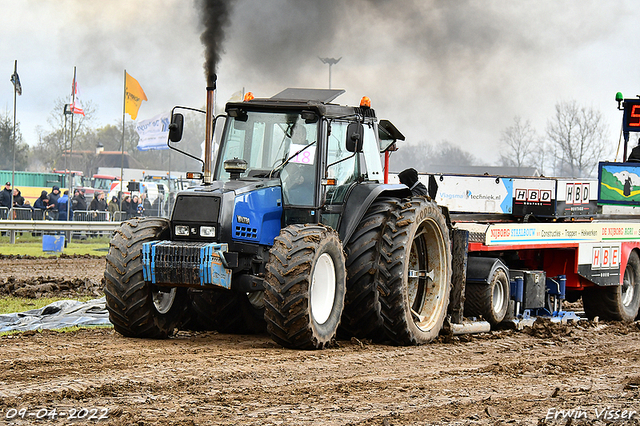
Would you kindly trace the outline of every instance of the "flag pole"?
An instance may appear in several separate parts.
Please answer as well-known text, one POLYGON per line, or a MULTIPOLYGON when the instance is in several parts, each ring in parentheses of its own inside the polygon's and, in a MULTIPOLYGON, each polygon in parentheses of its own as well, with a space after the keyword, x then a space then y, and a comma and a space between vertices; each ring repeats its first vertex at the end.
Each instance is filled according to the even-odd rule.
POLYGON ((124 78, 123 101, 122 128, 121 153, 121 159, 120 182, 120 192, 119 197, 120 211, 122 211, 122 205, 124 190, 123 170, 124 166, 124 151, 125 129, 125 120, 126 98, 126 68, 124 71, 124 78))
MULTIPOLYGON (((15 187, 15 168, 16 146, 16 116, 17 94, 17 86, 14 82, 14 92, 13 115, 13 143, 12 150, 13 160, 12 164, 11 201, 9 209, 9 219, 13 219, 13 194, 15 187)), ((15 232, 11 232, 11 244, 15 243, 15 232)), ((18 76, 17 75, 17 60, 15 60, 14 67, 14 75, 18 76)))
POLYGON ((75 109, 75 104, 76 80, 76 66, 74 66, 74 71, 72 89, 72 111, 70 123, 70 138, 69 161, 69 169, 65 170, 66 175, 68 180, 68 186, 69 190, 66 213, 66 220, 69 221, 70 217, 69 218, 72 201, 72 196, 73 192, 72 188, 73 184, 71 175, 72 165, 73 138, 73 124, 75 112, 73 109, 75 109))

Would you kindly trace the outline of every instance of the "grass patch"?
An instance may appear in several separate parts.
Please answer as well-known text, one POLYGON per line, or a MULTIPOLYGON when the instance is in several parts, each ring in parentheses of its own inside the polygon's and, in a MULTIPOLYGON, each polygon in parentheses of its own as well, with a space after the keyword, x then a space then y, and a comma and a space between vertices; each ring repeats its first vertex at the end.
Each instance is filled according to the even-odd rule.
MULTIPOLYGON (((85 325, 81 326, 77 326, 65 327, 57 329, 51 329, 60 333, 73 332, 77 331, 81 329, 90 329, 113 328, 113 325, 85 325)), ((4 332, 0 332, 0 337, 4 336, 11 335, 26 333, 29 335, 33 335, 37 333, 41 333, 43 331, 40 329, 36 330, 26 331, 13 330, 4 332)))
MULTIPOLYGON (((0 298, 0 314, 5 314, 21 312, 41 308, 59 300, 70 300, 67 298, 54 297, 46 298, 37 298, 39 299, 23 298, 10 296, 8 297, 0 298)), ((85 297, 74 298, 71 300, 77 300, 83 302, 97 298, 94 296, 83 296, 85 297)))
MULTIPOLYGON (((21 234, 16 233, 16 244, 10 244, 10 236, 0 236, 0 253, 7 255, 53 256, 59 256, 60 252, 46 252, 42 251, 42 236, 34 236, 29 233, 25 232, 21 234)), ((84 239, 72 239, 67 242, 67 247, 64 248, 62 253, 69 255, 84 255, 86 254, 100 256, 105 256, 108 250, 110 237, 106 236, 101 237, 92 237, 84 239)))

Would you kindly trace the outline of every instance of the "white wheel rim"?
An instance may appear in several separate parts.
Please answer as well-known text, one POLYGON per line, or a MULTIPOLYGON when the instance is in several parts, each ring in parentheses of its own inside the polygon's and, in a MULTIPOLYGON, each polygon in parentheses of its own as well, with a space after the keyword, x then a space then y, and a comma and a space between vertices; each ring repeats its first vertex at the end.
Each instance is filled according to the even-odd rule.
POLYGON ((407 265, 407 300, 414 323, 421 331, 427 332, 431 330, 441 316, 442 309, 447 305, 441 302, 446 294, 448 283, 444 278, 447 272, 448 265, 446 257, 446 249, 442 232, 435 221, 430 219, 423 222, 414 236, 409 248, 407 265), (422 257, 426 257, 426 263, 420 267, 422 257))
POLYGON ((634 295, 634 288, 635 284, 633 276, 634 272, 632 268, 628 264, 623 278, 623 284, 621 290, 621 299, 623 306, 628 307, 631 303, 633 299, 634 295))
POLYGON ((629 284, 628 282, 623 284, 622 289, 622 304, 625 306, 629 306, 631 303, 633 299, 634 295, 634 287, 630 282, 629 284))
POLYGON ((333 260, 329 254, 323 253, 318 259, 313 271, 310 293, 310 303, 312 318, 319 324, 323 324, 328 320, 333 308, 336 289, 336 277, 335 268, 333 260))
POLYGON ((493 291, 493 295, 492 300, 493 300, 493 304, 492 308, 494 313, 499 313, 503 307, 504 299, 504 293, 501 281, 496 281, 494 285, 493 291))
POLYGON ((177 290, 174 286, 170 292, 161 292, 159 291, 153 292, 153 304, 156 309, 160 314, 164 314, 168 313, 172 306, 176 295, 177 290))

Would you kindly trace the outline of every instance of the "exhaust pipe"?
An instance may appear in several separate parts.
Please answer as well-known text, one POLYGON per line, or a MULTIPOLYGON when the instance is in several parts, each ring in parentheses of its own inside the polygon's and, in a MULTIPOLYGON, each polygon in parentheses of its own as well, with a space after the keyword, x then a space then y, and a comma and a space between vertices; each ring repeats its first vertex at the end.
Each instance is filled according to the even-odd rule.
POLYGON ((214 105, 217 75, 213 73, 207 77, 206 98, 206 116, 205 139, 204 168, 204 172, 203 181, 205 185, 212 183, 212 175, 213 161, 212 157, 213 143, 213 131, 214 109, 214 105))

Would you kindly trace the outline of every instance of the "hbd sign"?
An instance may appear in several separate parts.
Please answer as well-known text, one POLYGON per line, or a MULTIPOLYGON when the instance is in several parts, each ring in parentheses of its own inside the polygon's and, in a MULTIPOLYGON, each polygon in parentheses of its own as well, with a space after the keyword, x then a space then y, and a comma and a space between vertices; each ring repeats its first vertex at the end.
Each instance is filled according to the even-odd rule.
POLYGON ((582 183, 566 183, 566 204, 589 204, 589 195, 590 185, 582 183))
POLYGON ((543 189, 515 189, 515 202, 540 203, 550 203, 552 198, 552 191, 543 189))

